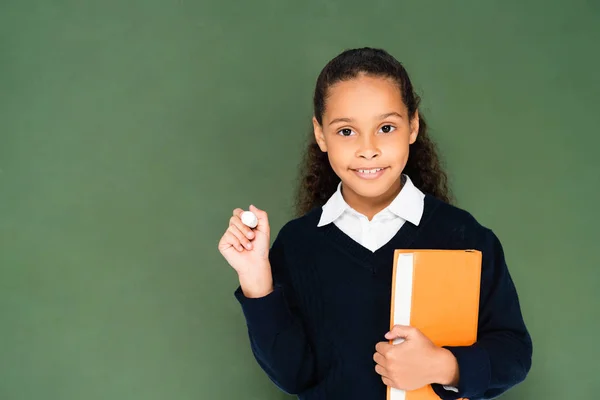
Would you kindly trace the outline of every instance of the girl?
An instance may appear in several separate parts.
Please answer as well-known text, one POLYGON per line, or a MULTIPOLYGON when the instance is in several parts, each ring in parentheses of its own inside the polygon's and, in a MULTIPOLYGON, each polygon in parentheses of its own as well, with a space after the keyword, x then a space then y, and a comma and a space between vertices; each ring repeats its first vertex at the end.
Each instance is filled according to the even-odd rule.
POLYGON ((501 243, 492 231, 481 225, 467 212, 451 205, 446 176, 442 170, 410 80, 402 64, 382 49, 363 48, 345 51, 328 63, 318 77, 314 97, 314 141, 308 146, 298 200, 299 217, 284 225, 269 251, 270 233, 267 213, 250 205, 260 222, 253 231, 240 221, 241 208, 234 210, 229 226, 218 246, 221 253, 238 274, 240 284, 235 293, 245 316, 253 354, 261 367, 279 388, 302 399, 386 399, 386 385, 409 391, 429 384, 441 399, 488 398, 498 396, 524 379, 531 367, 532 343, 523 320, 516 290, 506 265, 501 243), (394 249, 477 249, 483 252, 478 339, 473 346, 437 347, 417 329, 409 326, 396 326, 389 332, 391 285, 394 249), (406 341, 394 346, 389 341, 401 337, 406 341))

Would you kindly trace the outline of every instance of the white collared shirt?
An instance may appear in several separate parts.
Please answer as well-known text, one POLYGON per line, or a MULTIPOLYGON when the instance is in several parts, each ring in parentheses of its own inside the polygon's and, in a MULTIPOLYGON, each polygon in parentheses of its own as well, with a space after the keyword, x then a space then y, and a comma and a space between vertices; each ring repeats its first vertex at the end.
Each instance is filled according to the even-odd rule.
MULTIPOLYGON (((371 221, 364 215, 351 208, 345 201, 341 192, 342 182, 339 183, 336 191, 323 207, 322 215, 318 223, 319 228, 332 222, 342 231, 364 247, 374 252, 388 242, 398 231, 406 221, 418 226, 421 220, 424 209, 424 193, 415 186, 407 175, 403 175, 405 181, 401 190, 394 200, 384 209, 375 215, 371 221)), ((458 392, 457 388, 450 386, 442 386, 447 390, 458 392)))
POLYGON ((407 175, 403 175, 405 182, 397 197, 384 209, 375 215, 371 221, 364 215, 356 211, 347 204, 341 193, 342 183, 339 183, 336 191, 323 207, 323 211, 318 226, 323 226, 333 222, 338 228, 364 247, 374 252, 388 242, 398 231, 407 220, 415 225, 419 225, 423 214, 425 195, 415 186, 407 175))

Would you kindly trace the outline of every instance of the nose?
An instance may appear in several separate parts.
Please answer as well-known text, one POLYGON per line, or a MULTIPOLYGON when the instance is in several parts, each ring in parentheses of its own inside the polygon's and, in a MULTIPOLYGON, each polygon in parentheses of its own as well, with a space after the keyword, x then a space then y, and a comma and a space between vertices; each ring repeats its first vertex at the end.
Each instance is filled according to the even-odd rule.
POLYGON ((355 156, 369 160, 378 157, 381 153, 380 149, 378 148, 376 139, 370 135, 365 135, 361 137, 358 148, 355 156))

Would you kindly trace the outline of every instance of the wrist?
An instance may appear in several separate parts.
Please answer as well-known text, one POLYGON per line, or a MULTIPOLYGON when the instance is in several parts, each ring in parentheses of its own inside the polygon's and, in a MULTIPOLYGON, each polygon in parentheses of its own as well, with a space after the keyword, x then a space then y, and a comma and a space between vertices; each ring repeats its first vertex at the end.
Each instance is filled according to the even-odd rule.
POLYGON ((433 383, 435 383, 446 386, 457 386, 459 382, 459 367, 456 358, 450 350, 440 347, 437 352, 435 374, 433 383))
POLYGON ((265 272, 260 274, 252 273, 254 274, 240 274, 238 275, 240 286, 245 297, 250 298, 258 298, 263 297, 269 294, 273 291, 273 282, 270 268, 265 270, 265 272))

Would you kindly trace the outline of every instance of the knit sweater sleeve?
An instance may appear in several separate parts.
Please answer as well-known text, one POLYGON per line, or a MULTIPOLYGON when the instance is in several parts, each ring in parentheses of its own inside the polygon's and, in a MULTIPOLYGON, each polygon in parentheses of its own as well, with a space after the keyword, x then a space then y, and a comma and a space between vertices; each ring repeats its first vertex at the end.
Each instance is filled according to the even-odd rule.
POLYGON ((262 298, 249 298, 245 297, 239 285, 234 294, 241 306, 245 318, 252 351, 258 363, 272 381, 283 391, 289 394, 299 394, 314 384, 314 353, 308 340, 298 312, 296 299, 286 266, 284 238, 281 231, 270 249, 269 256, 274 284, 274 291, 262 298))
POLYGON ((501 243, 491 230, 485 228, 477 234, 476 248, 483 252, 478 332, 478 338, 475 344, 471 346, 445 347, 452 352, 458 361, 459 371, 458 392, 446 391, 441 385, 433 384, 433 388, 440 398, 449 400, 462 398, 477 399, 487 399, 497 397, 525 379, 531 367, 532 349, 532 342, 523 319, 516 290, 505 261, 505 258, 501 243))

